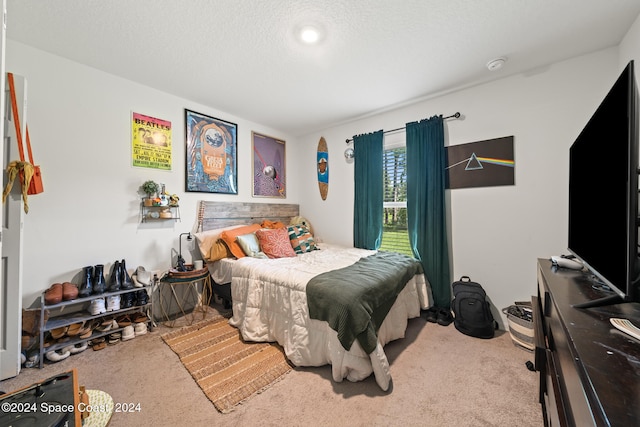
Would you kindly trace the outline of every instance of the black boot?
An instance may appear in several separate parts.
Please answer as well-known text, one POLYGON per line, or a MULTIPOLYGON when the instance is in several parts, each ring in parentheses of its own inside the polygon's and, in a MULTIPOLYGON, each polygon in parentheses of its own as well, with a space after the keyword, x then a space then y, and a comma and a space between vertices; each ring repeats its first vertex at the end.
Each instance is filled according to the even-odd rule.
POLYGON ((106 288, 106 284, 104 276, 104 265, 100 264, 94 267, 93 286, 93 294, 101 294, 105 292, 106 288))
POLYGON ((109 279, 109 283, 108 292, 114 292, 120 290, 121 286, 121 265, 119 261, 115 261, 109 279))
POLYGON ((127 292, 129 293, 125 293, 121 294, 121 307, 122 309, 129 308, 133 307, 135 304, 135 293, 133 292, 127 292))
POLYGON ((136 292, 136 305, 139 306, 143 306, 147 304, 148 304, 148 295, 145 289, 141 289, 136 292))
POLYGON ((123 259, 122 258, 121 265, 121 288, 124 289, 131 289, 134 287, 133 282, 127 271, 126 266, 125 260, 123 259))
POLYGON ((88 266, 84 268, 84 274, 83 283, 82 283, 78 294, 80 298, 84 298, 90 296, 93 291, 93 281, 92 277, 93 273, 93 266, 88 266))

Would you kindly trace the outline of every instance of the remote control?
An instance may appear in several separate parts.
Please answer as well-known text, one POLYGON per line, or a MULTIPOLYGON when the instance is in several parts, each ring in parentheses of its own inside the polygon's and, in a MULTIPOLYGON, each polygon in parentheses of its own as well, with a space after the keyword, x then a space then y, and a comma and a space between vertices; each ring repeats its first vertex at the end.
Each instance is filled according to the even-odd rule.
POLYGON ((583 270, 583 264, 575 260, 573 260, 559 256, 552 256, 551 258, 552 264, 559 267, 566 268, 576 270, 583 270))

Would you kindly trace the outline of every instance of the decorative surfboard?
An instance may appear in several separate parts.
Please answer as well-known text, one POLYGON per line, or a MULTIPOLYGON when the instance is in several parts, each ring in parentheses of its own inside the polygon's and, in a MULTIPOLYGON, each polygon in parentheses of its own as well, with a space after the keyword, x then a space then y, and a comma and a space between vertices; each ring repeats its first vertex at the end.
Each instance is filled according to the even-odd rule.
POLYGON ((322 200, 326 200, 327 195, 328 191, 329 175, 328 154, 328 148, 325 139, 321 137, 318 144, 317 151, 317 169, 318 181, 319 189, 322 200))

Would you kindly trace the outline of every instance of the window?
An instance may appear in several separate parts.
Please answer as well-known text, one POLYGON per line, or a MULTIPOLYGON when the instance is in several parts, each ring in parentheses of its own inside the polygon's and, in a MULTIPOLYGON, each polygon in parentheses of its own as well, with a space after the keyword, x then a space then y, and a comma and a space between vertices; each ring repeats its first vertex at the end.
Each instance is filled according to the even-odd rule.
POLYGON ((383 206, 384 210, 383 217, 383 232, 380 250, 393 251, 413 256, 409 240, 407 222, 407 211, 406 198, 407 194, 406 179, 406 150, 404 136, 385 139, 385 146, 383 154, 383 175, 384 191, 383 206))

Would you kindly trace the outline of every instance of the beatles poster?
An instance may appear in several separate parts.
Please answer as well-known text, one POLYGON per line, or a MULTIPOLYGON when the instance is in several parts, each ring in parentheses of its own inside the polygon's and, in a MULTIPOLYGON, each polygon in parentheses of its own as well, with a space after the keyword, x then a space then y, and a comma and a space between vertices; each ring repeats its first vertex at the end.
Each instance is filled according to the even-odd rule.
POLYGON ((171 170, 172 166, 172 139, 171 122, 147 116, 134 112, 132 115, 132 154, 133 166, 164 170, 171 170))

